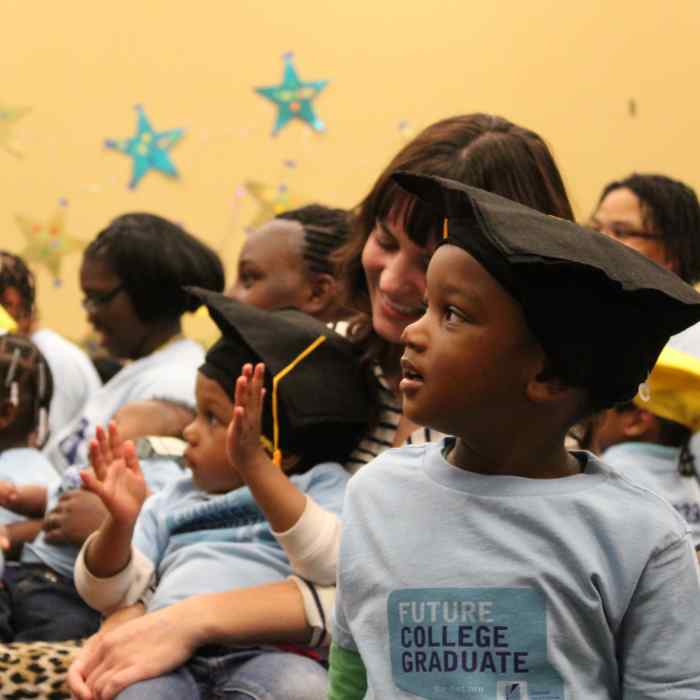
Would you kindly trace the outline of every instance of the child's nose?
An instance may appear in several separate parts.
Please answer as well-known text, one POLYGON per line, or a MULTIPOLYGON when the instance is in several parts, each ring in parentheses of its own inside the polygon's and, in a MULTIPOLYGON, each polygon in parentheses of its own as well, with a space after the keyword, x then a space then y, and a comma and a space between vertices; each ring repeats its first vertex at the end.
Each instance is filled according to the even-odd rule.
POLYGON ((410 324, 405 327, 401 335, 400 342, 411 349, 418 350, 424 345, 422 338, 423 334, 421 329, 423 317, 410 324))
POLYGON ((197 433, 195 423, 196 419, 193 421, 184 428, 183 432, 183 436, 186 442, 190 445, 196 444, 197 439, 197 433))

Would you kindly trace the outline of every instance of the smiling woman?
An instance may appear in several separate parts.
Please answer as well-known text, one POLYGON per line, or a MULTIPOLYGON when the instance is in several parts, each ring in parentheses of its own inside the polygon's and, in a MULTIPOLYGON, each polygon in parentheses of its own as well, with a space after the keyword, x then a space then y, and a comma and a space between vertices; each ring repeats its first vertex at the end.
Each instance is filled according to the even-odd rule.
POLYGON ((90 323, 99 335, 101 344, 112 356, 133 361, 106 384, 74 421, 53 437, 47 448, 48 457, 60 471, 75 463, 87 463, 87 442, 94 436, 95 426, 107 423, 121 406, 131 401, 157 398, 193 404, 196 369, 203 358, 203 351, 197 344, 181 337, 181 317, 186 312, 195 310, 199 304, 182 290, 183 285, 194 285, 219 291, 224 287, 223 267, 216 253, 177 225, 159 216, 143 213, 122 215, 111 222, 86 249, 80 271, 83 305, 90 323))

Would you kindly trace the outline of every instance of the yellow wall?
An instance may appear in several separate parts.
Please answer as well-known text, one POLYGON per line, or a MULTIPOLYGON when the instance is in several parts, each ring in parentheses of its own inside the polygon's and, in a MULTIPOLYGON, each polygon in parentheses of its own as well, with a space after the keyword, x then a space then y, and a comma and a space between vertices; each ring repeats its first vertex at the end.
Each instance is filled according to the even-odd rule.
MULTIPOLYGON (((501 114, 540 132, 552 146, 580 217, 589 212, 603 183, 636 169, 662 171, 699 187, 697 126, 700 122, 697 78, 700 71, 700 3, 694 0, 545 1, 489 0, 202 0, 195 2, 124 0, 118 2, 0 0, 0 50, 1 62, 0 105, 32 107, 12 128, 8 145, 23 155, 19 158, 0 148, 0 214, 2 246, 20 252, 25 242, 14 217, 19 213, 46 220, 56 211, 59 198, 67 198, 66 231, 86 242, 113 216, 128 210, 148 210, 174 218, 221 250, 231 272, 244 228, 258 213, 254 199, 237 191, 248 178, 288 186, 292 194, 342 206, 353 205, 411 131, 456 112, 487 111, 501 114), (127 190, 131 159, 102 147, 105 138, 127 138, 134 132, 136 103, 142 103, 157 130, 184 127, 188 134, 171 152, 182 178, 177 182, 151 172, 136 191, 127 190), (300 78, 332 81, 314 104, 329 130, 321 136, 297 121, 271 139, 276 108, 252 91, 255 86, 274 85, 282 78, 282 53, 294 50, 300 78), (629 100, 636 102, 636 115, 630 115, 629 100)), ((39 306, 47 324, 77 339, 87 331, 80 309, 77 277, 80 255, 76 252, 64 259, 62 287, 54 287, 47 271, 39 270, 39 306)), ((196 336, 207 328, 195 319, 188 326, 196 336)))

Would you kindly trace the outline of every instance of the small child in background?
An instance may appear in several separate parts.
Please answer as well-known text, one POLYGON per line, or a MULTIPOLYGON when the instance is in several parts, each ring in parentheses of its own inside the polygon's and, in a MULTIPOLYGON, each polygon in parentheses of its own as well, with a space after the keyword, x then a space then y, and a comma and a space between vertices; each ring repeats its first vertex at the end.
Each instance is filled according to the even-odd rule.
MULTIPOLYGON (((56 532, 63 527, 63 515, 80 508, 78 496, 87 495, 98 502, 92 495, 82 493, 79 471, 72 467, 48 486, 39 482, 22 484, 0 481, 0 503, 10 511, 33 519, 8 526, 8 538, 12 548, 20 553, 20 561, 7 564, 0 599, 0 641, 59 641, 82 638, 96 631, 101 618, 77 594, 73 581, 74 563, 83 541, 96 529, 106 513, 104 508, 81 511, 82 517, 71 517, 70 521, 79 520, 80 529, 61 531, 60 544, 54 541, 56 532)), ((148 400, 125 405, 115 414, 115 420, 133 440, 146 435, 156 435, 179 438, 185 426, 192 422, 193 410, 184 404, 163 400, 148 400)), ((149 490, 156 491, 182 476, 184 471, 175 454, 160 454, 152 448, 142 464, 149 490)))
POLYGON ((601 460, 615 467, 632 480, 662 496, 671 503, 687 522, 691 530, 696 551, 700 549, 700 478, 690 442, 693 434, 700 429, 700 356, 678 348, 683 346, 686 332, 672 338, 661 354, 654 368, 634 400, 614 407, 604 412, 594 423, 590 448, 601 456, 601 460))
POLYGON ((700 697, 700 627, 700 580, 693 545, 685 523, 668 503, 585 452, 567 452, 564 442, 568 429, 585 415, 633 398, 670 336, 700 320, 700 294, 672 274, 608 238, 486 192, 445 179, 397 173, 395 181, 429 205, 445 237, 427 266, 427 312, 404 330, 401 391, 405 416, 453 436, 433 444, 387 450, 350 480, 345 501, 330 674, 330 699, 373 698, 489 699, 682 700, 700 697))
MULTIPOLYGON (((299 491, 334 513, 340 513, 348 475, 341 465, 367 427, 370 403, 367 380, 355 346, 313 318, 296 310, 267 312, 214 293, 196 290, 223 334, 209 351, 197 377, 197 418, 185 431, 188 447, 184 455, 193 473, 146 501, 143 480, 132 445, 120 441, 114 426, 92 446, 93 474, 83 474, 85 485, 100 496, 110 513, 98 532, 87 541, 76 564, 76 585, 87 601, 105 613, 144 600, 144 610, 154 611, 192 595, 246 587, 282 580, 293 571, 273 532, 275 521, 268 521, 238 473, 244 468, 269 467, 271 457, 299 491), (248 387, 255 382, 252 365, 263 361, 269 370, 263 398, 248 387), (227 456, 227 430, 235 414, 235 436, 227 456), (154 590, 146 596, 150 582, 154 590)), ((124 691, 130 698, 163 696, 176 697, 179 689, 199 685, 207 698, 211 689, 231 685, 232 677, 221 678, 221 672, 235 676, 235 683, 244 693, 251 683, 252 665, 261 649, 231 650, 219 649, 200 655, 172 674, 140 683, 124 691)), ((312 658, 295 654, 301 673, 289 683, 326 683, 325 672, 312 658)), ((285 513, 276 513, 281 523, 285 513)))
MULTIPOLYGON (((55 469, 39 449, 47 437, 48 427, 48 411, 53 392, 53 378, 47 362, 37 347, 29 339, 9 333, 0 337, 0 504, 17 505, 11 510, 0 506, 0 525, 4 526, 4 536, 11 541, 24 537, 25 521, 32 512, 24 512, 16 498, 17 488, 30 484, 36 484, 39 491, 58 483, 59 477, 55 469)), ((19 552, 13 551, 15 557, 19 552)))
POLYGON ((266 309, 294 307, 326 322, 335 322, 345 317, 344 310, 338 307, 336 274, 331 254, 347 240, 349 229, 348 211, 312 204, 301 208, 284 212, 258 229, 248 233, 238 258, 236 283, 226 292, 231 298, 266 309))

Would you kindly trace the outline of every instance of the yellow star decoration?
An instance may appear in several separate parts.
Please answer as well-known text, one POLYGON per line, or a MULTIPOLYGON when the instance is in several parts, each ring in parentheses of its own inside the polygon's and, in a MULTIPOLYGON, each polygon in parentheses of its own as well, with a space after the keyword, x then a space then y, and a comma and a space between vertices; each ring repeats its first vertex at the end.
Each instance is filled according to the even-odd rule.
POLYGON ((258 212, 248 225, 248 228, 255 229, 271 220, 283 212, 300 207, 310 201, 290 192, 285 185, 275 186, 257 181, 244 181, 245 189, 253 198, 259 206, 258 212))
POLYGON ((21 157, 21 153, 13 147, 11 142, 12 130, 16 122, 24 116, 30 111, 30 107, 12 107, 0 102, 0 147, 15 157, 21 157))
POLYGON ((27 245, 20 254, 26 261, 44 265, 52 273, 56 287, 61 284, 60 273, 63 256, 82 249, 84 245, 82 241, 67 234, 65 230, 65 206, 63 203, 47 222, 42 222, 32 217, 21 215, 16 215, 16 220, 20 229, 27 241, 27 245))

